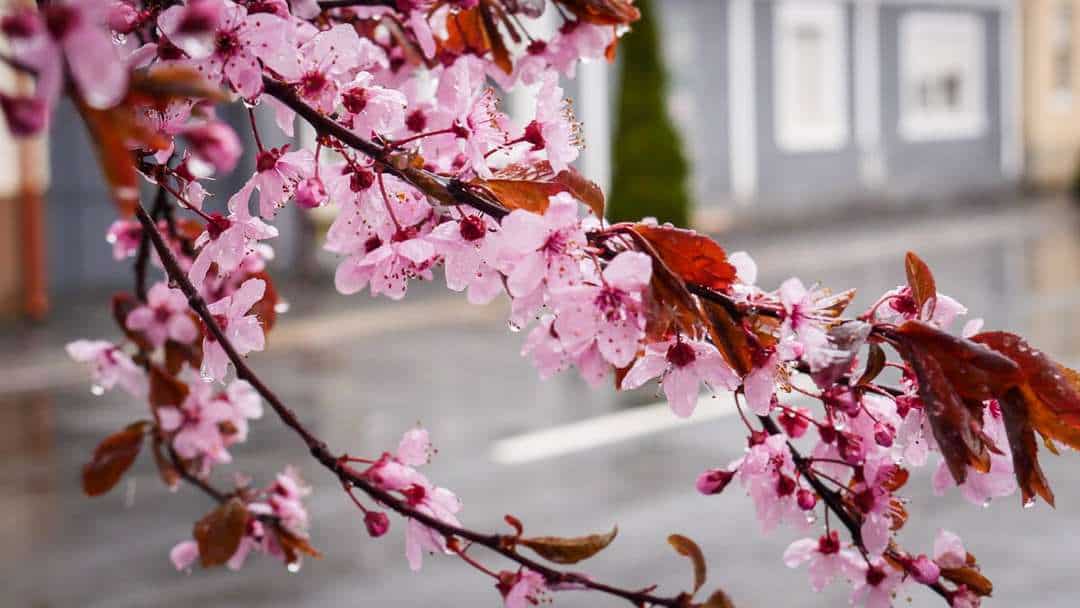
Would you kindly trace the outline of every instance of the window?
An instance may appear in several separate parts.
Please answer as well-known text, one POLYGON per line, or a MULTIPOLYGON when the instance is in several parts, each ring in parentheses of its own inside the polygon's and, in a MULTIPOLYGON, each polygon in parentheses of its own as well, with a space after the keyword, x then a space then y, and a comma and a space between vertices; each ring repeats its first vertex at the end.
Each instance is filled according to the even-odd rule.
POLYGON ((905 15, 900 23, 900 134, 913 141, 974 138, 985 134, 987 128, 985 78, 985 36, 983 22, 973 14, 916 12, 905 15))
POLYGON ((846 39, 845 14, 841 4, 832 2, 805 3, 787 1, 776 4, 774 16, 774 57, 775 125, 777 144, 781 149, 792 152, 820 151, 837 149, 845 146, 849 138, 846 39))
POLYGON ((1068 109, 1072 106, 1073 83, 1073 38, 1072 34, 1073 20, 1073 7, 1072 0, 1060 0, 1052 16, 1053 21, 1051 35, 1051 61, 1053 94, 1055 102, 1063 109, 1068 109))

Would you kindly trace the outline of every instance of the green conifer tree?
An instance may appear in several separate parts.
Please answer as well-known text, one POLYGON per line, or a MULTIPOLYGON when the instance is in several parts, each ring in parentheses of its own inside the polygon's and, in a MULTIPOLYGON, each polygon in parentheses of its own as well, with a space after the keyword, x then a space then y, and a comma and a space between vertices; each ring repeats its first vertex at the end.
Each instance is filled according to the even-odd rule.
POLYGON ((621 56, 620 85, 613 155, 613 181, 607 215, 611 221, 634 220, 653 215, 661 222, 671 222, 679 226, 687 226, 689 222, 690 202, 687 187, 687 161, 683 153, 681 139, 668 114, 666 95, 667 80, 657 30, 655 4, 650 0, 639 0, 636 4, 642 12, 642 18, 620 42, 619 51, 621 56))

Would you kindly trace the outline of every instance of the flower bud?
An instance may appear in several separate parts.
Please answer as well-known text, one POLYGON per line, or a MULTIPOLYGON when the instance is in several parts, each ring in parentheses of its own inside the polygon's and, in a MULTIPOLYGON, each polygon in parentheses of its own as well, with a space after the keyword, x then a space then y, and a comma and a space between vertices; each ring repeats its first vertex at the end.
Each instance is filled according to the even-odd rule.
POLYGON ((921 555, 905 564, 915 580, 926 585, 932 585, 939 581, 940 569, 938 565, 925 555, 921 555))
POLYGON ((809 511, 815 508, 817 501, 817 495, 812 491, 804 488, 797 491, 796 498, 799 508, 805 511, 809 511))
POLYGON ((115 0, 110 6, 108 11, 107 22, 109 28, 118 33, 123 34, 129 34, 139 25, 141 16, 139 11, 128 2, 121 0, 115 0))
POLYGON ((0 31, 7 37, 11 39, 23 39, 35 36, 41 29, 41 23, 36 11, 32 9, 20 9, 1 18, 0 19, 0 31))
POLYGON ((311 209, 322 206, 327 201, 327 193, 321 178, 313 176, 300 182, 296 191, 296 201, 298 205, 304 208, 311 209))
POLYGON ((880 422, 875 424, 874 433, 875 442, 880 446, 887 448, 893 446, 893 440, 894 432, 890 425, 880 422))
POLYGON ((187 129, 184 133, 188 142, 191 153, 195 158, 213 167, 214 171, 221 173, 228 173, 234 169, 242 153, 242 146, 237 136, 231 127, 219 121, 210 121, 187 129))
POLYGON ((713 495, 722 492, 733 479, 735 472, 722 469, 712 469, 703 473, 697 478, 696 485, 697 490, 702 494, 707 495, 713 495))
POLYGON ((785 410, 778 416, 778 421, 788 436, 794 439, 802 437, 807 430, 810 424, 806 417, 809 412, 804 408, 799 408, 799 411, 785 410))
POLYGON ((35 97, 16 97, 0 94, 0 108, 3 112, 10 132, 17 137, 32 136, 44 130, 48 117, 48 108, 46 103, 43 99, 35 97))
POLYGON ((371 537, 376 538, 380 537, 386 533, 391 525, 388 517, 385 512, 369 510, 365 513, 364 520, 367 530, 371 537))

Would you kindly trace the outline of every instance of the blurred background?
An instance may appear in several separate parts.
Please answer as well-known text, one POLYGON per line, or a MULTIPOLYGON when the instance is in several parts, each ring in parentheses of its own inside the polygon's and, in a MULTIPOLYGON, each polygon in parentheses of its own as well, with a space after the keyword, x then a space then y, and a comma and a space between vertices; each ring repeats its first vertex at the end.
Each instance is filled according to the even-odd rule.
MULTIPOLYGON (((1019 331, 1066 364, 1080 364, 1080 214, 1073 198, 1080 147, 1080 1, 1060 0, 639 0, 646 18, 623 42, 614 65, 582 65, 577 80, 565 83, 588 141, 579 168, 609 191, 611 218, 659 217, 710 232, 730 251, 746 249, 757 259, 766 288, 794 275, 839 289, 860 287, 859 308, 903 280, 903 253, 914 249, 930 263, 941 287, 996 327, 1019 331)), ((526 360, 517 357, 523 335, 506 331, 504 304, 473 308, 438 284, 414 284, 405 303, 337 295, 329 278, 334 262, 318 251, 325 216, 282 213, 282 237, 276 241, 279 290, 291 306, 252 363, 335 449, 376 455, 419 420, 431 430, 439 451, 429 476, 461 495, 466 525, 493 530, 510 511, 536 534, 576 535, 621 526, 615 545, 585 566, 590 573, 628 586, 660 583, 666 592, 689 586, 690 566, 664 542, 671 531, 698 539, 712 565, 709 586, 722 586, 742 606, 831 607, 847 603, 840 584, 820 596, 808 591, 805 571, 788 571, 779 558, 794 532, 761 536, 748 499, 738 489, 710 499, 695 495, 692 481, 702 469, 727 463, 742 452, 742 426, 731 418, 730 396, 705 397, 691 421, 677 424, 651 390, 629 396, 590 390, 571 373, 542 383, 526 360)), ((399 520, 385 539, 369 540, 356 509, 272 416, 256 423, 250 442, 232 450, 240 466, 263 480, 287 463, 297 463, 314 486, 312 542, 328 556, 291 575, 271 560, 252 559, 244 571, 175 573, 166 554, 211 504, 195 491, 166 492, 144 454, 126 483, 93 501, 79 494, 78 471, 98 441, 144 411, 118 393, 92 397, 84 372, 65 358, 61 345, 79 337, 115 337, 106 302, 112 291, 129 288, 130 267, 113 262, 104 232, 115 216, 81 125, 65 106, 48 141, 0 140, 0 542, 2 606, 498 606, 497 592, 453 560, 429 559, 421 576, 407 571, 399 520)), ((899 538, 912 551, 928 551, 939 527, 960 532, 997 586, 991 606, 1074 607, 1080 588, 1074 569, 1080 555, 1080 459, 1070 454, 1044 460, 1060 506, 1021 510, 1018 497, 979 509, 956 496, 932 497, 928 469, 915 474, 907 489, 912 519, 899 538)), ((555 595, 556 606, 619 605, 598 596, 555 595)), ((217 182, 218 193, 234 191, 253 165, 217 182)), ((507 98, 511 113, 527 116, 530 92, 507 98)), ((913 606, 937 606, 940 600, 914 592, 913 606)), ((5 86, 26 86, 7 73, 5 86)))

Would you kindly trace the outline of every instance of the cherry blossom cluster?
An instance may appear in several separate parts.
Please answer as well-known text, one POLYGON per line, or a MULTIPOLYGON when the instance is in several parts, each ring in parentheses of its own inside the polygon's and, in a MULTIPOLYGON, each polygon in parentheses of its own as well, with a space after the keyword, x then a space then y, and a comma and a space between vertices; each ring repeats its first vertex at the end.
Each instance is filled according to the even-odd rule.
MULTIPOLYGON (((909 514, 901 491, 915 468, 934 465, 933 488, 939 495, 953 488, 979 506, 1020 491, 1025 506, 1054 499, 1036 459, 1036 431, 1051 445, 1080 446, 1080 385, 1069 372, 1012 334, 982 331, 980 320, 952 329, 967 309, 938 291, 928 267, 911 253, 906 261, 907 280, 855 318, 842 316, 854 297, 790 278, 773 290, 757 285, 757 267, 748 253, 728 253, 705 235, 648 220, 612 224, 603 217, 603 194, 572 167, 584 143, 559 79, 573 76, 578 61, 611 59, 619 38, 638 15, 631 0, 111 0, 52 0, 0 16, 10 54, 0 58, 35 81, 31 94, 0 94, 0 106, 13 134, 30 135, 47 128, 60 93, 70 94, 88 125, 121 214, 105 235, 117 261, 133 261, 134 295, 118 294, 112 302, 122 339, 71 342, 68 353, 90 367, 96 394, 118 387, 149 406, 149 416, 103 441, 83 471, 84 489, 93 496, 111 489, 149 440, 163 481, 173 489, 188 481, 218 504, 170 554, 177 568, 224 565, 237 570, 254 550, 298 569, 302 554, 315 556, 303 499, 310 492, 291 467, 262 489, 241 473, 227 490, 211 483, 268 405, 357 505, 372 538, 388 533, 391 512, 405 517, 405 555, 412 570, 420 570, 424 553, 453 556, 490 577, 508 608, 525 608, 566 589, 591 589, 644 606, 729 606, 722 592, 695 604, 694 591, 659 597, 652 588, 622 589, 530 559, 523 547, 554 563, 576 563, 607 547, 615 533, 570 539, 525 536, 523 523, 507 515, 515 534, 483 534, 461 527, 459 498, 418 471, 434 453, 426 430, 408 430, 395 450, 372 459, 332 453, 246 364, 246 356, 263 350, 282 305, 270 274, 277 218, 285 208, 327 208, 334 216, 323 246, 339 257, 333 282, 339 292, 403 299, 411 281, 442 279, 476 305, 508 297, 510 329, 526 332, 521 351, 545 379, 573 367, 592 386, 612 381, 618 391, 657 386, 676 416, 691 417, 708 393, 731 393, 748 435, 744 456, 697 478, 698 492, 715 496, 736 480, 750 497, 765 533, 787 523, 801 536, 783 555, 788 566, 807 564, 815 592, 837 578, 851 584, 853 605, 889 607, 910 583, 927 586, 955 608, 978 607, 992 587, 954 533, 941 532, 931 554, 907 552, 898 539, 909 514), (209 197, 209 180, 237 170, 246 145, 254 152, 254 169, 222 206, 209 197), (250 116, 250 144, 214 111, 225 100, 244 104, 250 116), (535 109, 517 121, 499 108, 503 94, 516 88, 535 98, 535 109), (475 556, 479 546, 515 564, 512 570, 493 569, 475 556), (301 118, 316 133, 309 145, 296 144, 294 125, 301 118), (140 179, 158 190, 152 209, 137 201, 140 179), (266 147, 270 129, 294 143, 266 147), (264 109, 274 114, 273 127, 256 119, 264 109)), ((704 571, 702 552, 673 536, 672 544, 704 571)))

